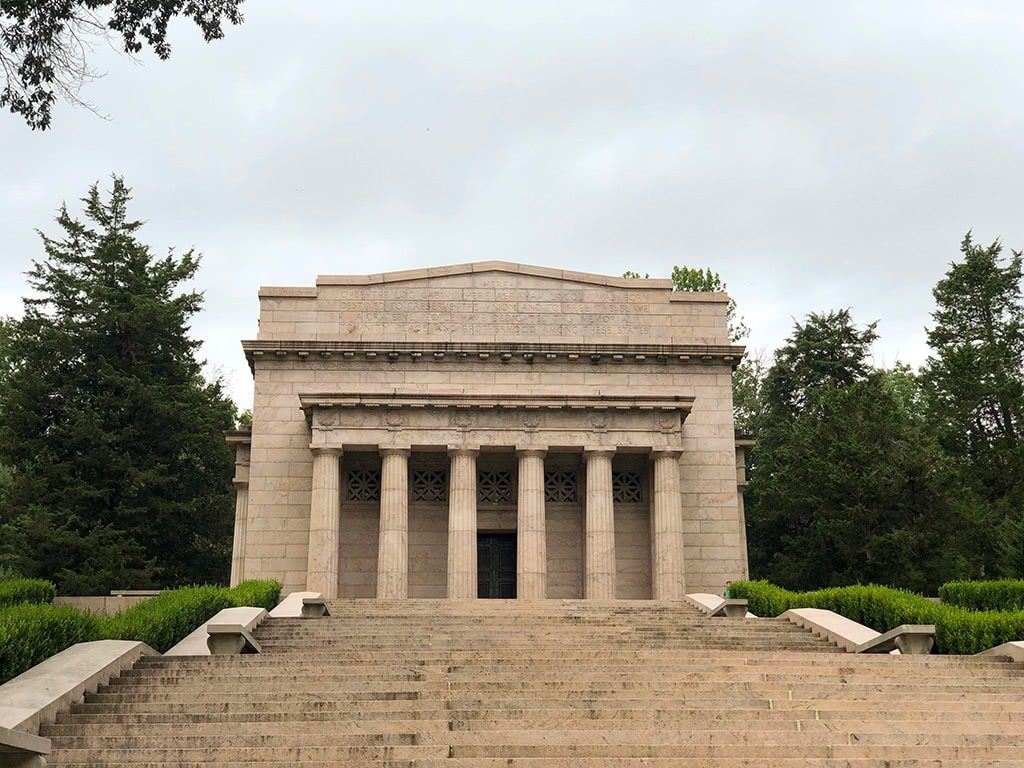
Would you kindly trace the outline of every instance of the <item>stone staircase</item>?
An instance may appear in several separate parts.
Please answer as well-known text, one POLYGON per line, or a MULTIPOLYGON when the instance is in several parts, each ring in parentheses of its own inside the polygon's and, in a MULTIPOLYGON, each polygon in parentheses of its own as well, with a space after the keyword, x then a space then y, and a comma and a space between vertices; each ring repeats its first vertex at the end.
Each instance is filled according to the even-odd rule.
POLYGON ((294 766, 445 766, 527 768, 659 766, 669 767, 838 766, 863 767, 957 766, 1024 767, 1024 665, 986 657, 851 656, 780 619, 708 619, 686 606, 655 602, 377 601, 337 600, 323 619, 268 619, 256 632, 262 655, 144 659, 43 730, 54 745, 51 766, 294 766))

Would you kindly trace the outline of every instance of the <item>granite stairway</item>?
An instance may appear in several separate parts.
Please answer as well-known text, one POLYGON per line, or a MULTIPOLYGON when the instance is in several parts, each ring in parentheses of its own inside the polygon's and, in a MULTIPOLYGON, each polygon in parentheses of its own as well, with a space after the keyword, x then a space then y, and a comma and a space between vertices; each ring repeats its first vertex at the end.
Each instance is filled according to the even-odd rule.
POLYGON ((780 619, 710 619, 683 605, 655 602, 375 601, 333 600, 330 618, 266 620, 256 632, 262 655, 144 659, 43 730, 54 745, 51 766, 377 766, 549 768, 651 766, 724 768, 838 766, 881 768, 937 766, 1024 767, 1024 665, 987 657, 850 655, 780 619))

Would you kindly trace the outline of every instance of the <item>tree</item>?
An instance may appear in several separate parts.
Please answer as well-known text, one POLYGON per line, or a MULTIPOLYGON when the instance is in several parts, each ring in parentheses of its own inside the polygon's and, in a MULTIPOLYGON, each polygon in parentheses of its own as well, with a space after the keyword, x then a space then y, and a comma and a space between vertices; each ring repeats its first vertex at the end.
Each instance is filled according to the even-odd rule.
POLYGON ((977 499, 960 485, 954 468, 931 431, 924 409, 920 382, 907 367, 875 371, 867 359, 875 336, 874 323, 859 330, 847 310, 811 315, 795 327, 766 375, 762 392, 765 413, 752 459, 751 482, 746 498, 751 572, 787 586, 802 589, 871 581, 930 592, 947 579, 973 575, 980 539, 972 522, 978 511, 977 499))
POLYGON ((24 300, 24 317, 14 323, 11 342, 12 374, 0 394, 0 462, 12 471, 0 521, 14 531, 20 545, 15 566, 25 573, 53 578, 64 592, 90 593, 117 587, 159 587, 226 579, 231 537, 233 460, 221 433, 235 426, 235 406, 223 393, 220 381, 206 382, 196 355, 200 343, 188 336, 189 321, 201 309, 202 295, 181 289, 196 274, 200 259, 192 252, 158 258, 137 238, 141 223, 126 216, 131 191, 116 177, 111 193, 104 199, 95 184, 84 199, 85 221, 73 218, 65 206, 57 216, 61 238, 42 237, 46 257, 35 262, 28 276, 33 296, 24 300))
POLYGON ((147 44, 161 60, 170 57, 171 47, 167 38, 169 23, 178 16, 194 21, 207 41, 223 38, 223 23, 242 23, 241 0, 36 0, 1 0, 0 5, 0 64, 6 81, 0 96, 0 106, 21 117, 33 129, 48 129, 53 106, 59 97, 75 105, 88 106, 79 95, 82 84, 97 75, 86 62, 96 42, 107 41, 122 47, 126 54, 138 54, 147 44))
POLYGON ((775 361, 764 382, 764 393, 767 408, 773 417, 797 413, 810 406, 809 395, 813 390, 828 387, 840 387, 866 380, 872 370, 868 357, 871 345, 877 338, 876 323, 869 324, 862 330, 857 329, 847 308, 822 314, 810 313, 803 324, 795 323, 794 332, 775 354, 775 361))
POLYGON ((969 232, 961 243, 962 261, 953 263, 933 291, 936 304, 928 340, 932 352, 923 371, 930 414, 946 450, 958 461, 962 474, 988 503, 998 539, 987 564, 989 574, 1024 576, 1024 368, 1024 301, 1021 290, 1022 256, 1018 250, 1005 259, 1000 241, 984 246, 975 245, 969 232))

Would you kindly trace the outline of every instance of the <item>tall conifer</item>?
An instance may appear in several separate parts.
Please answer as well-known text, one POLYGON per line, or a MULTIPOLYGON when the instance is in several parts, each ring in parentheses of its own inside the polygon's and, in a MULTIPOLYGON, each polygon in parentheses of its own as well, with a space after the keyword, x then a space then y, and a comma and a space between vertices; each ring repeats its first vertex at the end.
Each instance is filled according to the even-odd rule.
POLYGON ((221 432, 233 426, 235 408, 218 381, 206 382, 197 354, 200 343, 188 335, 190 321, 201 307, 202 295, 183 287, 196 274, 200 259, 192 252, 157 257, 137 238, 141 223, 127 217, 130 189, 117 177, 107 197, 94 184, 84 199, 84 220, 75 219, 64 206, 57 217, 60 237, 42 236, 45 254, 27 274, 33 295, 25 300, 24 316, 12 325, 8 379, 0 395, 0 463, 10 470, 1 523, 20 541, 16 565, 27 573, 53 577, 65 593, 100 593, 113 587, 163 587, 192 582, 226 580, 230 544, 232 459, 221 432))

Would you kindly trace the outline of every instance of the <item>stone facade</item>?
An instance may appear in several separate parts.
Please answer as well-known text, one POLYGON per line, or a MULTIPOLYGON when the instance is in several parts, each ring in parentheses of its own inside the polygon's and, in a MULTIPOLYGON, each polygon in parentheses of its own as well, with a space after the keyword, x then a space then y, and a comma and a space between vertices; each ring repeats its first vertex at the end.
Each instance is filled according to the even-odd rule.
POLYGON ((515 593, 518 598, 679 599, 685 591, 719 591, 725 581, 747 575, 732 412, 731 374, 743 351, 728 341, 725 294, 672 292, 668 280, 633 280, 492 261, 440 268, 364 276, 321 276, 311 288, 263 288, 258 339, 242 342, 256 381, 251 439, 233 432, 228 439, 236 446, 238 496, 232 578, 277 578, 287 591, 310 589, 332 597, 471 598, 478 596, 478 535, 515 537, 515 593))

